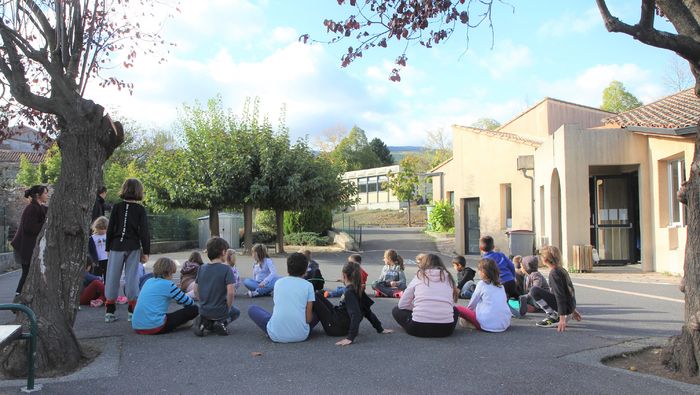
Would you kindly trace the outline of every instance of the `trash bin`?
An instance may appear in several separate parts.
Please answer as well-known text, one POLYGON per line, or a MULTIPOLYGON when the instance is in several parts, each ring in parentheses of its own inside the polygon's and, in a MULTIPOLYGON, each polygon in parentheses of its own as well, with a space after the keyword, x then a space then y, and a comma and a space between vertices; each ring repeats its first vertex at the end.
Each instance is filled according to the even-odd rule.
POLYGON ((515 230, 507 232, 509 239, 509 244, 510 254, 514 256, 517 255, 525 256, 529 255, 533 255, 534 251, 534 244, 535 232, 528 230, 515 230))

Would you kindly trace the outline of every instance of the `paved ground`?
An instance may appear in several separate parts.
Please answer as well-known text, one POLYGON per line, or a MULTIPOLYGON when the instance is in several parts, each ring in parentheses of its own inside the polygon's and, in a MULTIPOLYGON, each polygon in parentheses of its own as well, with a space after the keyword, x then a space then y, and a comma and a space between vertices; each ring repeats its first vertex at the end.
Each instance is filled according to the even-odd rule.
MULTIPOLYGON (((104 354, 95 364, 70 381, 46 383, 42 392, 47 394, 114 393, 402 393, 581 393, 624 394, 699 393, 700 388, 674 384, 647 376, 604 367, 597 362, 601 356, 643 344, 658 342, 679 332, 683 315, 682 295, 672 279, 651 284, 629 279, 627 274, 602 273, 598 276, 574 275, 578 302, 585 321, 572 324, 566 333, 534 327, 541 314, 514 321, 508 332, 497 334, 469 331, 459 327, 454 335, 445 339, 421 339, 406 335, 391 318, 390 310, 396 305, 396 299, 376 299, 374 310, 386 327, 396 329, 392 335, 377 335, 366 321, 362 323, 357 343, 341 349, 317 327, 308 341, 296 344, 274 344, 244 315, 233 324, 230 336, 197 338, 187 329, 163 336, 140 336, 133 333, 125 320, 126 310, 122 305, 117 313, 122 319, 114 324, 104 324, 102 309, 85 308, 78 314, 76 336, 106 348, 104 354), (252 352, 261 352, 263 356, 252 356, 252 352)), ((382 251, 388 247, 397 249, 407 260, 407 277, 412 279, 416 267, 409 262, 419 251, 436 251, 435 243, 415 229, 366 229, 363 242, 363 264, 372 279, 380 273, 382 251)), ((341 265, 350 253, 318 253, 316 257, 327 280, 339 277, 341 265)), ((0 301, 10 301, 18 276, 16 272, 0 276, 0 301)), ((240 289, 235 304, 244 311, 253 303, 271 309, 272 298, 247 299, 240 289)), ((0 393, 17 393, 20 382, 0 382, 0 393)), ((239 265, 243 276, 251 273, 251 258, 239 256, 239 265)), ((285 270, 284 257, 275 257, 275 262, 280 270, 285 270)), ((169 255, 184 260, 187 252, 169 255)))

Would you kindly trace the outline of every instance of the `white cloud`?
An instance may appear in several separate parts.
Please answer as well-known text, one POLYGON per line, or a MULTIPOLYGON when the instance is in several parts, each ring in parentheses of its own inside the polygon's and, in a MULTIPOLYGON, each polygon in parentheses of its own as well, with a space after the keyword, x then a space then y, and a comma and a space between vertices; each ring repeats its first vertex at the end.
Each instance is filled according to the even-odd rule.
POLYGON ((664 91, 663 86, 658 84, 651 71, 642 68, 635 64, 628 63, 624 64, 607 64, 594 66, 585 70, 573 77, 552 82, 541 81, 537 84, 539 92, 543 95, 599 108, 602 100, 602 91, 614 80, 622 82, 629 92, 646 104, 661 97, 664 91))
POLYGON ((537 33, 540 37, 549 38, 558 38, 566 36, 570 34, 582 34, 587 32, 597 26, 602 27, 603 23, 600 13, 597 7, 592 7, 585 12, 579 15, 568 13, 549 20, 543 23, 539 28, 537 33))
POLYGON ((483 54, 479 57, 478 64, 488 72, 494 80, 502 79, 508 75, 513 75, 517 71, 521 72, 535 63, 532 52, 529 47, 522 45, 518 45, 508 40, 503 40, 492 50, 483 54))

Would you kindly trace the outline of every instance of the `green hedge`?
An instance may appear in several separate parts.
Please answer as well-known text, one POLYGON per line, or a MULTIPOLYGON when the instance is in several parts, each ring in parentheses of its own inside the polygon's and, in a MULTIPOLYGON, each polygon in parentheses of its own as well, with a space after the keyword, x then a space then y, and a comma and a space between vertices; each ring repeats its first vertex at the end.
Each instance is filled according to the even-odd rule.
POLYGON ((321 246, 325 246, 330 244, 329 237, 325 236, 320 236, 316 233, 312 232, 302 232, 298 233, 293 233, 285 235, 285 244, 290 245, 298 245, 321 246))
POLYGON ((300 212, 286 212, 284 220, 284 231, 287 236, 294 233, 311 232, 318 234, 324 233, 332 227, 333 217, 331 209, 321 208, 310 208, 300 212))

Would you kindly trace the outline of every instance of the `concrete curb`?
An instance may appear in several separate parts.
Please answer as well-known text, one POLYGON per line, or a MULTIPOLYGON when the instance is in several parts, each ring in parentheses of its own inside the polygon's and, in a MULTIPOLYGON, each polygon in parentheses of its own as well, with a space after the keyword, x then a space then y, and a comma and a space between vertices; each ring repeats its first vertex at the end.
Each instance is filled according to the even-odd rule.
POLYGON ((603 359, 625 353, 630 353, 651 347, 660 347, 665 346, 668 342, 669 337, 648 337, 629 340, 624 342, 605 347, 582 351, 580 352, 563 356, 566 360, 582 364, 594 368, 611 369, 622 375, 632 376, 637 378, 642 377, 678 388, 680 390, 690 393, 696 394, 700 393, 700 385, 695 385, 669 379, 653 375, 607 366, 602 363, 603 359))
MULTIPOLYGON (((52 378, 36 378, 35 383, 44 385, 44 390, 50 390, 50 388, 45 388, 47 384, 79 381, 118 376, 121 357, 121 353, 122 337, 101 337, 97 338, 80 339, 82 344, 98 348, 101 350, 100 355, 88 365, 71 374, 64 376, 52 378)), ((0 380, 0 388, 17 387, 21 387, 26 386, 26 379, 0 380)))

